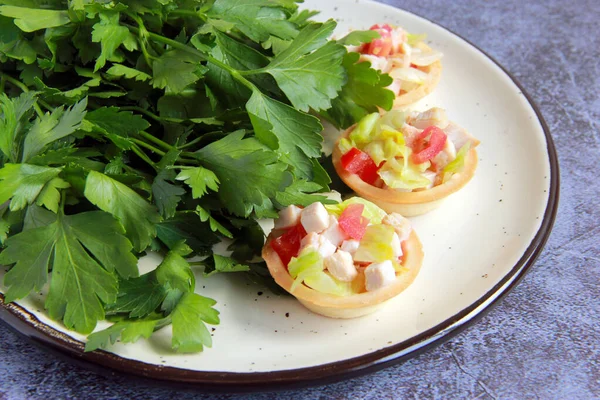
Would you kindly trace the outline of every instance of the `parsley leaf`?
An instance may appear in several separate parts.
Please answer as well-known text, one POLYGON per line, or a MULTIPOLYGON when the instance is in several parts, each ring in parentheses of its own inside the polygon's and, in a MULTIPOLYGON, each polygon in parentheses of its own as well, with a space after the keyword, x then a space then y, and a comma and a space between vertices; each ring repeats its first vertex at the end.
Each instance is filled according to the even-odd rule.
POLYGON ((157 309, 161 304, 165 298, 167 293, 164 285, 160 284, 156 278, 156 274, 154 271, 138 277, 119 281, 119 292, 117 296, 116 302, 107 306, 106 309, 107 314, 127 313, 130 318, 137 318, 146 317, 157 309))
POLYGON ((108 347, 109 343, 114 344, 120 338, 123 343, 131 343, 143 338, 149 338, 155 331, 172 322, 173 326, 172 348, 181 353, 189 353, 202 351, 204 346, 212 347, 212 339, 210 333, 206 327, 205 323, 216 325, 220 323, 218 311, 212 307, 217 303, 213 300, 193 293, 185 293, 179 299, 171 314, 166 318, 156 314, 152 314, 145 318, 138 320, 117 322, 108 328, 90 335, 85 348, 86 352, 108 347))
POLYGON ((92 111, 88 112, 85 117, 85 120, 90 121, 107 132, 115 134, 120 136, 125 137, 135 134, 148 128, 151 125, 139 115, 134 114, 129 111, 122 111, 117 107, 102 107, 92 111))
POLYGON ((291 185, 287 186, 284 191, 278 192, 276 196, 276 201, 282 206, 296 205, 307 206, 317 201, 327 203, 327 197, 311 194, 310 193, 318 191, 322 189, 321 185, 317 183, 299 179, 292 182, 291 185))
POLYGON ((325 115, 337 128, 344 129, 350 126, 363 117, 370 113, 379 111, 377 107, 387 110, 391 109, 395 97, 392 91, 385 88, 392 83, 392 78, 376 70, 371 68, 369 62, 359 62, 360 54, 351 52, 344 57, 344 66, 348 72, 348 82, 343 88, 339 96, 332 103, 332 108, 325 112, 325 115))
MULTIPOLYGON (((269 58, 257 50, 245 44, 234 39, 223 33, 216 31, 215 33, 216 43, 221 51, 223 60, 229 65, 241 71, 259 69, 264 67, 270 63, 269 58)), ((249 79, 263 89, 273 93, 281 93, 273 79, 267 75, 261 74, 250 75, 249 79)), ((251 95, 247 88, 243 87, 240 89, 247 93, 246 100, 251 95)), ((236 85, 240 84, 234 81, 236 85)))
POLYGON ((33 82, 40 93, 39 96, 44 100, 50 104, 59 105, 73 105, 88 95, 90 88, 98 86, 100 83, 100 79, 92 79, 75 88, 64 91, 57 88, 47 86, 39 77, 34 77, 33 82))
POLYGON ((28 204, 32 204, 36 199, 46 184, 56 178, 61 171, 61 168, 55 168, 45 167, 27 164, 5 164, 4 168, 0 169, 0 181, 2 184, 0 187, 0 205, 12 198, 10 205, 10 209, 14 211, 24 209, 28 204))
POLYGON ((209 211, 200 206, 196 206, 196 212, 200 218, 201 222, 209 222, 210 229, 214 232, 218 232, 232 240, 233 236, 231 232, 215 219, 212 216, 209 211))
POLYGON ((45 185, 37 198, 36 203, 39 206, 43 206, 57 214, 59 208, 59 204, 61 197, 59 189, 65 189, 70 187, 70 184, 62 179, 57 177, 56 177, 51 180, 45 185))
POLYGON ((310 158, 320 156, 323 138, 320 134, 322 126, 317 118, 297 110, 290 106, 255 91, 245 107, 249 113, 258 139, 273 149, 278 149, 288 163, 294 167, 299 177, 311 179, 312 175, 312 166, 310 158), (265 124, 259 120, 267 121, 270 126, 265 124), (259 118, 251 118, 254 116, 259 118))
POLYGON ((263 71, 272 75, 296 109, 307 112, 310 108, 318 110, 325 110, 331 107, 331 99, 335 98, 346 81, 345 72, 341 62, 346 52, 345 47, 333 41, 327 41, 336 25, 334 21, 329 21, 323 24, 311 24, 305 27, 296 38, 286 49, 279 53, 263 71))
POLYGON ((194 212, 188 211, 178 212, 175 217, 164 221, 157 225, 157 238, 170 249, 176 248, 183 240, 193 250, 193 254, 201 255, 201 256, 210 254, 213 245, 219 242, 218 237, 213 233, 208 225, 198 221, 198 217, 194 212))
POLYGON ((88 352, 107 347, 109 343, 113 344, 120 338, 123 343, 131 343, 135 342, 141 338, 149 338, 163 319, 159 317, 156 317, 147 319, 119 322, 104 330, 92 334, 88 336, 88 340, 85 346, 85 351, 88 352))
POLYGON ((4 243, 6 240, 10 231, 10 223, 6 220, 4 218, 0 218, 0 245, 4 245, 4 243))
POLYGON ((61 26, 70 23, 68 12, 64 10, 54 10, 19 7, 8 5, 2 5, 0 8, 0 15, 5 15, 3 16, 14 18, 14 24, 18 26, 23 32, 32 32, 46 28, 61 26))
POLYGON ((373 30, 361 31, 356 30, 351 32, 342 38, 336 41, 340 44, 346 46, 356 46, 360 45, 364 43, 369 43, 376 39, 382 37, 377 31, 373 30))
POLYGON ((235 236, 234 241, 228 248, 228 250, 232 251, 231 257, 239 262, 244 262, 252 259, 256 256, 260 256, 261 251, 265 241, 265 235, 261 227, 257 221, 253 220, 248 220, 234 219, 230 221, 235 226, 235 236))
POLYGON ((100 21, 94 24, 92 34, 92 42, 100 43, 101 47, 101 53, 97 60, 94 67, 94 72, 104 67, 107 61, 119 62, 123 61, 123 57, 117 50, 122 44, 130 50, 137 48, 137 41, 126 27, 119 25, 119 13, 115 12, 101 12, 99 15, 100 21))
POLYGON ((0 255, 0 264, 15 264, 5 276, 5 284, 8 288, 6 295, 8 302, 25 296, 32 290, 39 290, 46 281, 48 268, 52 265, 52 276, 46 306, 52 319, 62 319, 67 327, 82 333, 90 333, 98 320, 104 317, 103 303, 113 303, 117 293, 117 278, 112 272, 116 270, 123 276, 132 276, 137 272, 136 259, 131 253, 131 244, 123 235, 123 228, 109 214, 99 211, 93 211, 69 216, 58 213, 51 224, 28 230, 7 239, 5 249, 0 255))
POLYGON ((175 177, 175 173, 171 170, 162 170, 156 177, 152 185, 152 189, 153 199, 161 215, 165 218, 169 218, 174 216, 178 205, 181 200, 181 197, 186 193, 185 189, 177 185, 170 183, 175 177))
POLYGON ((145 250, 156 235, 156 224, 161 220, 160 216, 155 208, 134 191, 125 185, 99 172, 91 171, 86 180, 84 196, 93 204, 102 210, 112 214, 124 225, 126 234, 132 242, 135 250, 139 252, 145 250))
POLYGON ((208 277, 217 273, 242 272, 249 271, 250 267, 247 265, 239 264, 233 259, 229 257, 225 257, 220 255, 215 254, 210 258, 206 259, 204 262, 205 267, 204 271, 204 275, 208 277))
POLYGON ((172 50, 164 53, 157 60, 153 62, 153 87, 163 89, 168 88, 173 93, 180 93, 188 86, 198 81, 202 75, 202 71, 199 67, 199 60, 185 52, 176 50, 172 50))
POLYGON ((203 167, 193 167, 195 168, 184 169, 177 175, 176 179, 185 183, 192 188, 192 198, 199 198, 208 193, 207 187, 216 192, 219 190, 219 180, 213 172, 203 167))
POLYGON ((113 66, 106 71, 106 74, 112 77, 119 78, 134 79, 137 81, 146 81, 152 79, 152 77, 146 73, 133 68, 128 67, 120 64, 113 64, 113 66))
POLYGON ((23 161, 27 161, 32 157, 39 154, 47 145, 55 141, 71 134, 78 129, 86 113, 87 99, 83 99, 70 108, 65 110, 61 106, 49 114, 45 114, 40 118, 36 119, 33 125, 26 136, 23 145, 23 161))
POLYGON ((33 105, 35 101, 35 92, 22 93, 19 97, 12 99, 8 98, 4 93, 0 94, 0 111, 2 114, 0 118, 0 132, 3 132, 0 136, 0 151, 5 154, 8 159, 13 162, 18 161, 20 143, 19 139, 33 111, 33 105))
POLYGON ((37 56, 37 52, 31 42, 27 40, 18 27, 14 24, 13 19, 0 15, 0 56, 6 56, 16 60, 21 60, 29 65, 36 62, 37 56))
POLYGON ((156 277, 158 282, 163 285, 168 285, 170 289, 176 289, 184 293, 194 289, 195 282, 195 278, 188 262, 183 257, 190 254, 191 250, 187 245, 182 242, 180 242, 170 250, 165 257, 156 270, 156 277))
POLYGON ((270 203, 270 199, 274 197, 277 191, 285 169, 285 165, 278 162, 277 154, 264 148, 259 142, 252 138, 244 138, 244 131, 238 131, 206 146, 195 153, 199 161, 207 168, 214 172, 220 183, 218 195, 223 205, 231 212, 239 216, 247 217, 265 203, 270 203), (239 178, 242 173, 244 179, 239 178))
POLYGON ((233 24, 242 32, 255 42, 264 42, 272 35, 285 39, 291 39, 298 33, 293 23, 287 22, 287 16, 284 10, 271 6, 285 6, 289 8, 294 7, 292 2, 283 3, 266 0, 216 0, 208 14, 210 18, 219 19, 233 24))
POLYGON ((172 347, 178 352, 183 353, 189 353, 202 351, 204 346, 208 347, 212 347, 212 339, 210 333, 206 327, 205 323, 216 325, 220 323, 219 312, 212 307, 216 304, 216 301, 194 293, 186 293, 182 297, 178 304, 171 315, 173 327, 172 347))

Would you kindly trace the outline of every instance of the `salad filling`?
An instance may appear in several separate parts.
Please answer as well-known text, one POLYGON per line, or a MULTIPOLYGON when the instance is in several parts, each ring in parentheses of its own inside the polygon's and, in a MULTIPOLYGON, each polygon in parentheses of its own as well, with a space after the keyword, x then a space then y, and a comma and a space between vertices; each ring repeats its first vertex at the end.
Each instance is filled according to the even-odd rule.
POLYGON ((430 67, 441 60, 443 54, 439 51, 431 49, 424 42, 426 35, 417 35, 409 33, 403 28, 386 24, 381 25, 376 24, 369 29, 379 33, 380 38, 359 46, 349 46, 349 50, 360 53, 360 60, 364 62, 370 62, 373 68, 388 74, 393 78, 393 82, 387 88, 399 96, 415 90, 437 79, 435 75, 440 71, 433 71, 430 67))
POLYGON ((432 108, 426 111, 406 113, 398 110, 393 110, 383 115, 376 113, 371 114, 362 119, 346 137, 341 138, 338 144, 341 155, 341 167, 348 172, 359 176, 362 181, 381 189, 391 189, 403 192, 423 191, 444 184, 458 175, 463 169, 469 150, 480 143, 464 129, 449 120, 444 109, 432 108))
POLYGON ((398 213, 388 214, 376 205, 363 199, 355 197, 338 204, 325 206, 321 203, 314 203, 304 209, 294 206, 290 206, 282 210, 275 224, 275 233, 270 245, 280 259, 294 281, 291 288, 292 293, 300 284, 322 293, 343 296, 375 291, 393 284, 398 277, 407 270, 403 265, 404 257, 403 244, 409 237, 412 231, 409 221, 398 213))

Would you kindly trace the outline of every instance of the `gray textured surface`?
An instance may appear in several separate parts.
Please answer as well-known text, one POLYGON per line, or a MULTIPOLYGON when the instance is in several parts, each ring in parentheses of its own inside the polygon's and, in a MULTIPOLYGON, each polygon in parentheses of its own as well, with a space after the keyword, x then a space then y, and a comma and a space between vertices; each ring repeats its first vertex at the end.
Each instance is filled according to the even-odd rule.
MULTIPOLYGON (((536 265, 520 284, 496 307, 475 325, 445 344, 402 364, 371 375, 324 387, 281 393, 281 397, 298 399, 331 398, 499 398, 583 399, 600 398, 600 218, 598 163, 600 159, 600 98, 600 60, 600 2, 596 0, 577 0, 566 3, 558 0, 538 1, 534 4, 519 0, 477 2, 466 0, 422 0, 418 2, 390 1, 384 2, 407 9, 448 27, 486 51, 513 73, 539 105, 553 135, 559 155, 562 177, 561 202, 554 232, 536 265)), ((76 367, 30 345, 0 324, 0 400, 32 398, 79 398, 92 399, 127 398, 153 399, 176 398, 180 399, 203 398, 200 394, 145 387, 118 377, 106 378, 76 367)), ((256 400, 272 398, 272 394, 248 396, 256 400)), ((230 398, 208 395, 204 398, 230 398)))

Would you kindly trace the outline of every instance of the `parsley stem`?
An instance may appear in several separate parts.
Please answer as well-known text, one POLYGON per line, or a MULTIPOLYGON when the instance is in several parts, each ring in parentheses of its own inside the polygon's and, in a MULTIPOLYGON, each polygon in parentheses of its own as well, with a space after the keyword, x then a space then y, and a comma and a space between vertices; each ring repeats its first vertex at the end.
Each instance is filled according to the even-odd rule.
POLYGON ((6 81, 10 83, 18 88, 22 91, 25 92, 29 92, 29 88, 24 84, 16 79, 6 74, 0 72, 0 77, 1 77, 6 81))
POLYGON ((134 144, 131 149, 136 155, 150 165, 155 169, 157 169, 156 164, 141 150, 138 146, 134 144))
POLYGON ((139 146, 143 147, 159 155, 163 156, 167 153, 141 140, 133 138, 129 139, 135 143, 139 146))
POLYGON ((163 141, 148 133, 144 131, 141 131, 137 133, 142 137, 150 141, 168 151, 174 149, 175 147, 170 145, 163 141))
POLYGON ((206 262, 204 261, 188 261, 188 264, 191 266, 206 266, 206 262))
POLYGON ((152 119, 158 122, 182 123, 187 121, 185 119, 165 117, 161 117, 147 110, 137 106, 124 106, 119 108, 123 111, 135 111, 139 112, 152 119))
POLYGON ((181 150, 191 147, 197 143, 202 140, 203 136, 198 136, 198 137, 187 143, 178 147, 181 150))
POLYGON ((169 12, 169 16, 184 16, 195 17, 199 18, 203 21, 206 22, 207 20, 207 16, 202 13, 198 11, 186 10, 174 10, 169 12))
MULTIPOLYGON (((227 71, 236 80, 252 91, 258 91, 259 89, 251 82, 242 76, 238 70, 221 61, 190 46, 151 32, 147 32, 147 37, 158 42, 171 46, 173 48, 181 50, 190 53, 227 71)), ((140 29, 127 24, 122 24, 125 26, 131 31, 140 34, 140 29)))
MULTIPOLYGON (((178 161, 185 164, 191 164, 197 166, 198 164, 198 160, 193 160, 185 158, 179 158, 178 161)), ((189 166, 185 168, 194 168, 193 166, 189 166)))
POLYGON ((246 76, 260 74, 267 73, 267 69, 265 68, 259 68, 261 69, 245 70, 240 70, 238 71, 241 75, 246 76))
MULTIPOLYGON (((16 79, 8 75, 4 74, 0 72, 0 77, 2 77, 5 81, 10 83, 14 86, 15 86, 25 93, 29 92, 29 88, 24 84, 16 79)), ((43 117, 44 113, 41 109, 36 101, 33 105, 35 111, 39 117, 43 117)))
POLYGON ((41 118, 44 114, 44 113, 41 109, 37 102, 36 101, 33 105, 35 111, 38 116, 39 117, 41 118))
POLYGON ((141 107, 135 106, 124 106, 119 108, 123 111, 135 111, 139 112, 152 119, 158 122, 162 122, 162 118, 151 112, 141 107))
MULTIPOLYGON (((167 166, 166 169, 177 169, 184 170, 196 168, 192 166, 176 165, 172 165, 174 166, 167 166)), ((184 159, 183 161, 185 161, 184 159)))
POLYGON ((48 103, 41 99, 37 99, 37 101, 38 103, 49 111, 52 112, 54 111, 55 107, 50 106, 48 103))
POLYGON ((183 156, 190 157, 197 160, 197 154, 192 152, 182 152, 181 155, 183 156))
POLYGON ((139 28, 137 32, 140 44, 140 46, 143 56, 148 67, 152 67, 154 59, 155 61, 157 58, 151 55, 148 51, 146 45, 147 38, 148 36, 148 32, 141 18, 135 14, 131 13, 125 13, 138 24, 139 28))

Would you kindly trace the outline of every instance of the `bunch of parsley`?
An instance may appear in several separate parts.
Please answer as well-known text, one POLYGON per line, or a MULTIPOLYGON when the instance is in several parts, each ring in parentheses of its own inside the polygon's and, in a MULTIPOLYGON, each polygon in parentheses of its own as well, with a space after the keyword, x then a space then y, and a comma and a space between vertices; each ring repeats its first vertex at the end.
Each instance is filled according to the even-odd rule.
POLYGON ((193 353, 211 345, 211 337, 205 325, 220 323, 214 300, 196 294, 190 256, 203 256, 204 274, 237 271, 261 272, 259 265, 249 263, 259 252, 265 237, 256 219, 275 216, 277 209, 292 204, 306 205, 325 198, 317 193, 327 190, 330 179, 319 162, 322 141, 319 114, 339 127, 346 127, 377 107, 390 108, 394 95, 383 88, 391 82, 343 46, 373 39, 373 32, 356 32, 339 41, 329 40, 336 22, 313 23, 314 12, 299 10, 295 0, 0 0, 0 264, 7 266, 4 301, 11 302, 49 285, 45 306, 50 316, 84 335, 93 331, 98 321, 107 318, 115 323, 107 329, 90 335, 86 349, 92 350, 116 341, 132 342, 172 323, 174 350, 193 353), (162 251, 165 258, 155 271, 139 276, 137 260, 149 250, 162 251), (231 239, 231 257, 213 254, 212 246, 225 238, 231 239))

